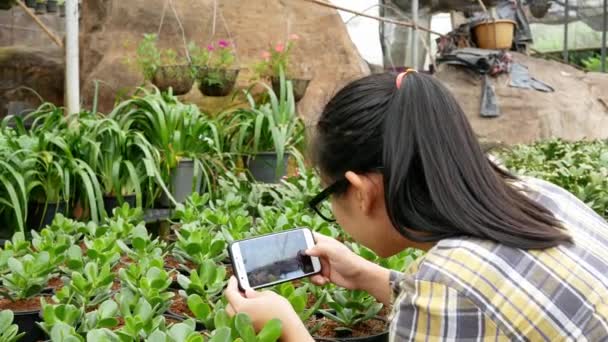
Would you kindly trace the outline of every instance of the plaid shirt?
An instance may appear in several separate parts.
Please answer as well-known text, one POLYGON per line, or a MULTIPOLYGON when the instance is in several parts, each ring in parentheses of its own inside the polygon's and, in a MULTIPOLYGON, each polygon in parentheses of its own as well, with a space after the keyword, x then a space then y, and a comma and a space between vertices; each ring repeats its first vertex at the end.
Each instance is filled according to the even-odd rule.
POLYGON ((414 263, 405 275, 394 271, 391 275, 391 285, 396 296, 391 318, 390 341, 508 341, 608 341, 608 223, 570 193, 550 183, 535 179, 525 178, 523 184, 532 190, 531 197, 551 211, 562 221, 576 243, 542 250, 521 250, 490 241, 467 237, 442 240, 425 255, 414 263))

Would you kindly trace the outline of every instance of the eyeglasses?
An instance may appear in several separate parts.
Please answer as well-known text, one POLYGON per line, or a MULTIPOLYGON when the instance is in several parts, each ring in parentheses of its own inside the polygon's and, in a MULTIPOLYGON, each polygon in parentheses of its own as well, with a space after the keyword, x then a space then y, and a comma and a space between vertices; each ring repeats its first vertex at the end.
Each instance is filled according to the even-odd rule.
POLYGON ((334 193, 347 187, 349 183, 346 178, 342 178, 329 186, 319 193, 313 199, 309 201, 309 207, 313 210, 322 218, 328 222, 336 222, 335 218, 334 218, 329 215, 325 214, 323 209, 321 205, 323 202, 325 200, 334 193))
MULTIPOLYGON (((323 201, 330 197, 334 193, 343 191, 349 186, 349 182, 345 177, 336 181, 332 184, 323 190, 311 200, 309 202, 309 207, 317 213, 323 219, 328 222, 334 222, 337 220, 329 215, 325 213, 322 206, 323 201)), ((376 171, 381 171, 384 167, 376 167, 371 170, 376 171)))

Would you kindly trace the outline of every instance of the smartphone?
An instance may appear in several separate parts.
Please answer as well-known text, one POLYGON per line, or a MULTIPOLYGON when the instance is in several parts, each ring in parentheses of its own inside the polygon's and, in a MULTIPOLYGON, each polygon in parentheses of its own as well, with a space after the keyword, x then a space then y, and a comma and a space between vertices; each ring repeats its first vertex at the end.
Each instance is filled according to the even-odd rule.
POLYGON ((319 258, 306 255, 303 251, 315 245, 312 233, 307 227, 265 235, 233 242, 229 247, 229 253, 232 261, 234 273, 238 281, 241 290, 249 288, 256 289, 266 287, 316 274, 321 271, 321 264, 319 258))

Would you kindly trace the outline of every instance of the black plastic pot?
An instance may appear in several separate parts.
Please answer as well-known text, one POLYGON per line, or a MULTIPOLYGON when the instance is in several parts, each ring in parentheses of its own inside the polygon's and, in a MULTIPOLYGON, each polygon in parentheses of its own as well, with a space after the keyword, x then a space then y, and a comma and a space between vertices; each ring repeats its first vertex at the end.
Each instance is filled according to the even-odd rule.
POLYGON ((197 80, 199 83, 199 89, 202 94, 208 96, 215 97, 228 96, 232 91, 236 82, 240 69, 227 69, 205 68, 199 68, 197 75, 197 80), (217 83, 213 82, 211 84, 208 80, 212 77, 217 80, 217 83))
POLYGON ((37 230, 42 228, 51 223, 55 216, 55 215, 60 213, 65 215, 67 211, 67 207, 65 202, 53 203, 48 203, 45 211, 45 203, 30 202, 28 206, 28 213, 27 218, 26 225, 29 230, 33 229, 37 230))
POLYGON ((188 65, 171 65, 169 66, 164 66, 158 67, 152 81, 154 85, 164 92, 172 88, 173 94, 176 95, 183 95, 187 93, 191 90, 194 80, 191 67, 188 65))
POLYGON ((282 168, 278 170, 277 169, 278 164, 276 152, 262 152, 249 157, 246 164, 251 174, 256 181, 266 183, 278 183, 287 174, 288 162, 288 154, 284 155, 282 168))
MULTIPOLYGON (((322 337, 314 336, 315 341, 320 342, 388 342, 389 334, 387 327, 387 330, 381 333, 369 336, 353 337, 322 337)), ((375 320, 387 321, 380 317, 376 317, 375 320)))
POLYGON ((0 10, 9 10, 12 8, 13 4, 13 0, 0 0, 0 10))
POLYGON ((25 0, 25 3, 28 8, 35 8, 36 6, 36 0, 25 0))
MULTIPOLYGON (((170 190, 172 195, 176 202, 183 203, 193 192, 193 188, 195 192, 200 191, 202 175, 199 175, 196 184, 194 184, 195 177, 194 162, 193 160, 186 159, 179 161, 177 167, 171 171, 171 177, 170 190)), ((160 204, 164 207, 170 207, 172 205, 168 197, 163 193, 160 200, 160 204)))
MULTIPOLYGON (((289 79, 292 83, 294 100, 299 101, 303 98, 306 92, 308 85, 311 81, 308 79, 289 79)), ((272 77, 271 82, 273 90, 278 97, 280 93, 280 77, 272 77)))
POLYGON ((37 2, 35 8, 35 14, 40 15, 42 15, 46 13, 47 8, 46 3, 37 2))
POLYGON ((13 323, 18 326, 20 332, 25 332, 25 335, 18 341, 23 342, 35 342, 43 340, 47 338, 43 330, 38 326, 37 322, 41 322, 42 320, 40 316, 40 310, 34 310, 32 311, 27 311, 21 312, 13 311, 14 315, 14 319, 13 323))
POLYGON ((57 13, 58 9, 57 4, 57 0, 47 0, 47 12, 50 13, 57 13))
POLYGON ((131 208, 136 208, 136 198, 135 193, 131 195, 126 195, 122 197, 123 201, 121 203, 118 198, 119 197, 113 196, 103 196, 103 200, 105 211, 108 216, 112 216, 113 209, 122 206, 123 203, 128 203, 131 208))
POLYGON ((58 7, 60 17, 65 17, 66 12, 65 11, 65 4, 59 4, 58 7))

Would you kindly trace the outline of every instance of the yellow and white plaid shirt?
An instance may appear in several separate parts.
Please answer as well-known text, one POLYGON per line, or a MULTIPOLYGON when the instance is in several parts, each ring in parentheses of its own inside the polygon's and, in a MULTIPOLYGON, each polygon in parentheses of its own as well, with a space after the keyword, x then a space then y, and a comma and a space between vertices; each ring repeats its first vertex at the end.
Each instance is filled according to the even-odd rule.
POLYGON ((574 239, 574 244, 560 246, 543 250, 525 250, 513 248, 490 241, 467 237, 442 240, 404 274, 392 272, 391 285, 396 296, 391 319, 390 341, 608 341, 608 223, 570 193, 559 187, 541 180, 525 178, 523 184, 534 192, 528 195, 553 212, 564 224, 574 239))

